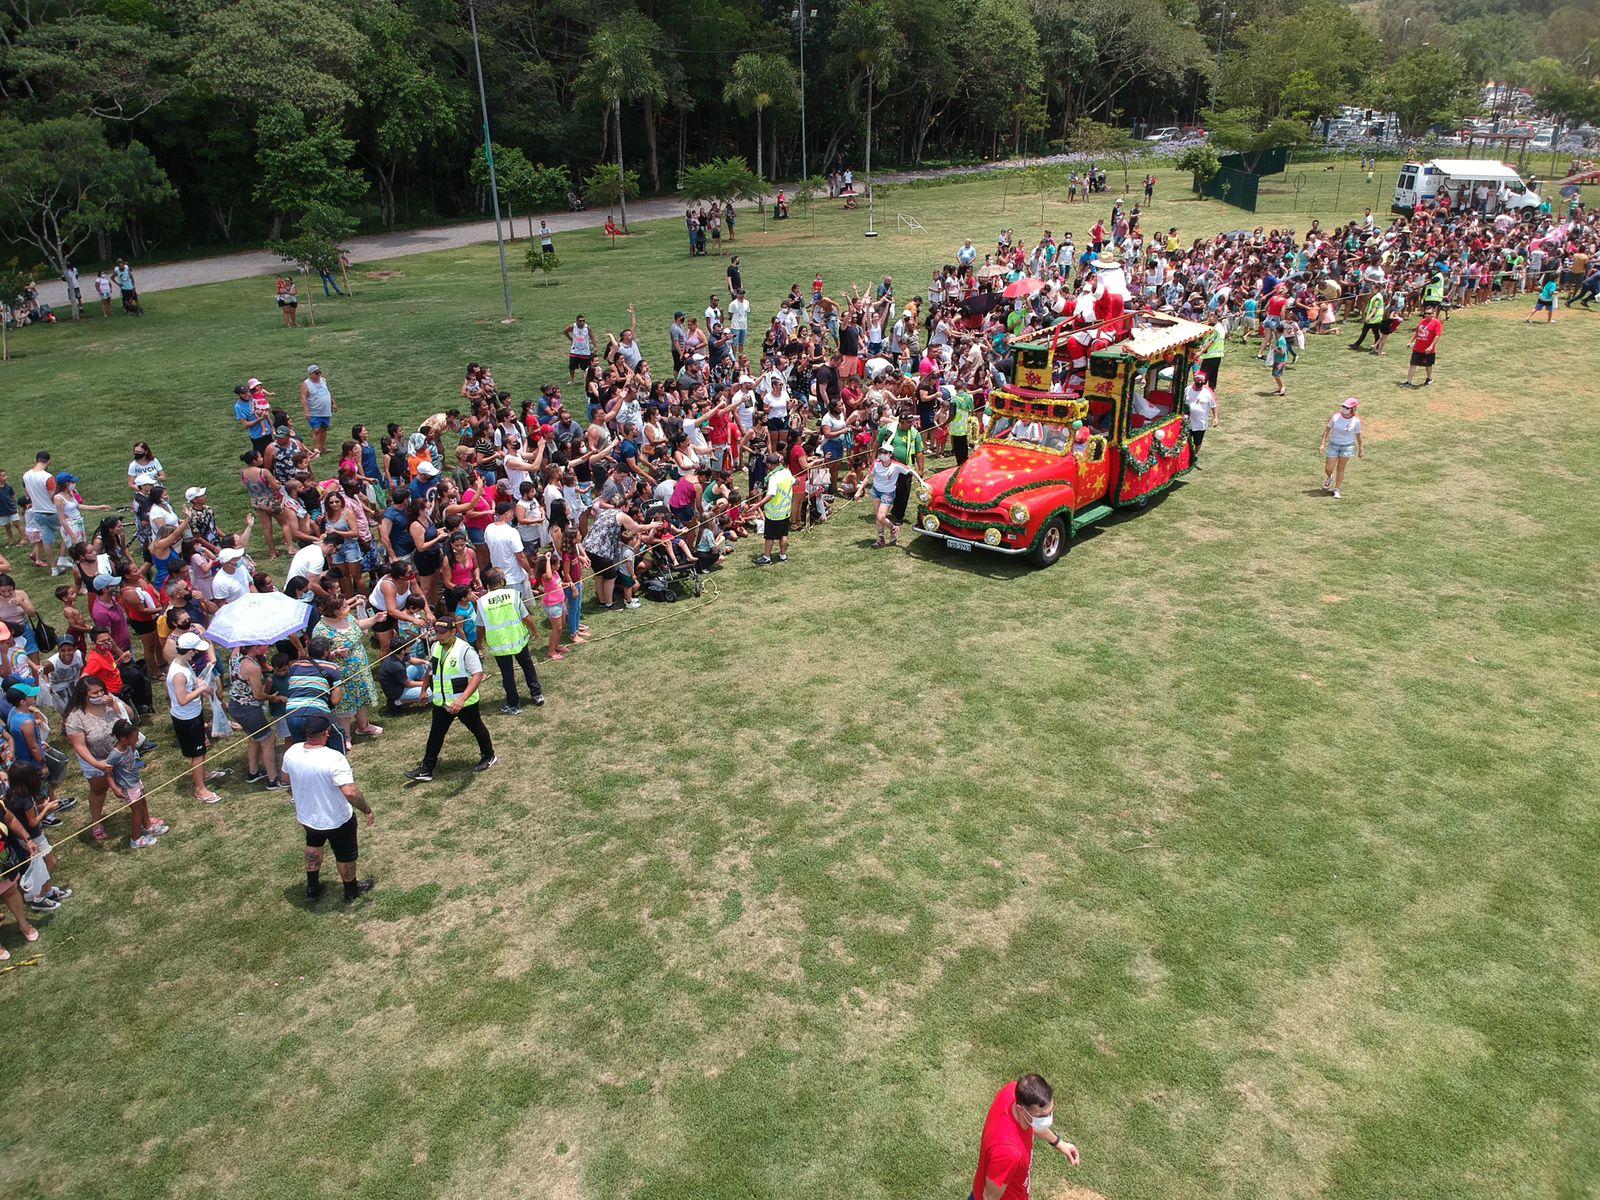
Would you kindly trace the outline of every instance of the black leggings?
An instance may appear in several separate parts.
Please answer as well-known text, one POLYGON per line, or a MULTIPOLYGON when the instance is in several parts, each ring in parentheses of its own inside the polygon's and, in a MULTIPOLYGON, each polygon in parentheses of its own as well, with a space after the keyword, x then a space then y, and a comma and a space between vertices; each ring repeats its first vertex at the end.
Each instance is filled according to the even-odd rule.
POLYGON ((494 755, 493 743, 482 717, 479 704, 466 705, 456 714, 452 714, 447 706, 435 704, 431 710, 431 723, 422 765, 429 773, 435 767, 447 733, 452 723, 457 720, 473 734, 477 742, 481 760, 486 760, 494 755))
POLYGON ((1384 322, 1372 323, 1368 322, 1363 324, 1360 335, 1352 346, 1359 347, 1364 342, 1369 332, 1373 335, 1375 343, 1384 331, 1384 322))

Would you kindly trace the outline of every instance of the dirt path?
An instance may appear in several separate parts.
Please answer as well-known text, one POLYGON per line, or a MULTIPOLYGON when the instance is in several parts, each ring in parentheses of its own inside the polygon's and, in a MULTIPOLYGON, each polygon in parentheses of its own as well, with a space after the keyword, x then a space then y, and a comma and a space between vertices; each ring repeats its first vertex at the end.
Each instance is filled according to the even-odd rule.
MULTIPOLYGON (((267 251, 252 251, 176 263, 141 267, 135 264, 135 279, 141 295, 190 286, 275 274, 284 267, 281 259, 267 251)), ((355 264, 492 242, 495 236, 494 223, 490 220, 439 227, 354 237, 349 244, 351 262, 355 264)), ((1073 156, 1062 155, 1043 158, 1014 160, 1006 163, 911 172, 886 173, 877 177, 880 184, 979 173, 999 166, 1016 167, 1068 161, 1073 156)), ((602 210, 542 214, 553 233, 603 227, 607 213, 602 210)), ((629 208, 629 220, 646 220, 681 215, 684 203, 675 196, 637 202, 629 208)), ((67 304, 65 286, 60 281, 40 287, 46 301, 64 310, 67 304)), ((81 268, 80 286, 88 302, 93 302, 93 268, 81 268)), ((517 218, 519 232, 526 234, 528 217, 520 213, 517 218)))

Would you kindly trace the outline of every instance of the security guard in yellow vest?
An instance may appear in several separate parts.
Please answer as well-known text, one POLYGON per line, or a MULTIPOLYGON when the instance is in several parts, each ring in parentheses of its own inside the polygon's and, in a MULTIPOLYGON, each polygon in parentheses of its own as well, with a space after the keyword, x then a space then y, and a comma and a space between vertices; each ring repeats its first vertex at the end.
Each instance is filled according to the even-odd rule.
POLYGON ((440 615, 433 624, 435 643, 429 655, 429 672, 422 684, 431 701, 431 723, 423 760, 419 767, 405 774, 413 782, 430 782, 448 729, 457 719, 472 732, 478 744, 480 759, 473 769, 480 772, 493 767, 497 760, 491 738, 480 713, 479 692, 483 678, 482 661, 476 650, 459 637, 455 617, 440 615))
POLYGON ((534 706, 543 706, 545 701, 530 650, 530 634, 538 632, 537 619, 531 615, 518 589, 506 585, 504 572, 495 567, 483 572, 485 589, 475 600, 480 652, 486 651, 494 657, 502 678, 506 700, 500 711, 506 715, 519 715, 521 711, 515 669, 520 664, 534 706))
POLYGON ((795 477, 779 454, 769 452, 766 456, 768 471, 765 495, 762 503, 764 552, 754 560, 758 567, 772 564, 774 544, 778 547, 777 562, 786 562, 795 484, 795 477))

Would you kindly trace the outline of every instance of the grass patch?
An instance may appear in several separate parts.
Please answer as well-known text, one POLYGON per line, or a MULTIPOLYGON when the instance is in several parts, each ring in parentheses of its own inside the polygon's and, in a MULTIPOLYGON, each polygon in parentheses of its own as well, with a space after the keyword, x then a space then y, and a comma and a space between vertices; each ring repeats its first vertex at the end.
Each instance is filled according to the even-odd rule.
MULTIPOLYGON (((234 785, 213 813, 169 797, 153 804, 176 828, 160 849, 136 856, 67 845, 62 870, 79 894, 44 925, 44 963, 0 977, 17 1017, 2 1090, 17 1117, 0 1134, 0 1188, 15 1196, 711 1198, 955 1195, 968 1184, 982 1110, 998 1081, 1037 1068, 1058 1083, 1058 1124, 1085 1148, 1081 1172, 1039 1162, 1040 1196, 1569 1197, 1600 1176, 1594 789, 1596 535, 1587 469, 1599 448, 1584 388, 1600 337, 1582 313, 1530 330, 1510 303, 1455 317, 1430 391, 1403 392, 1403 347, 1382 361, 1315 339, 1280 401, 1260 365, 1232 349, 1203 472, 1135 518, 1109 522, 1047 573, 924 547, 869 553, 870 518, 853 505, 770 573, 730 567, 711 601, 630 633, 640 614, 596 614, 596 633, 622 633, 544 671, 551 704, 515 720, 490 716, 504 766, 479 780, 453 738, 436 785, 403 788, 424 730, 403 719, 355 761, 380 818, 364 849, 381 888, 357 914, 300 901, 298 831, 283 799, 234 785), (1317 494, 1317 434, 1338 397, 1360 394, 1372 436, 1339 504, 1317 494)), ((207 484, 226 518, 241 513, 230 389, 252 373, 287 398, 308 361, 325 365, 344 420, 411 422, 453 403, 466 360, 489 361, 517 399, 563 373, 561 329, 579 308, 604 329, 636 303, 646 351, 664 358, 669 314, 724 289, 723 260, 687 258, 678 226, 667 221, 611 250, 598 233, 557 235, 560 289, 514 277, 515 325, 501 326, 493 246, 377 263, 352 300, 320 303, 316 329, 280 329, 266 280, 152 295, 144 322, 96 319, 18 336, 0 414, 13 473, 42 445, 97 498, 121 494, 128 448, 146 435, 178 485, 207 484)), ((961 244, 1034 219, 990 181, 897 196, 928 232, 861 238, 866 215, 822 207, 765 231, 745 214, 736 245, 759 310, 820 267, 829 291, 890 273, 905 292, 961 244)), ((1164 171, 1148 222, 1193 236, 1241 223, 1164 171)), ((1047 200, 1046 224, 1082 233, 1105 209, 1047 200)))

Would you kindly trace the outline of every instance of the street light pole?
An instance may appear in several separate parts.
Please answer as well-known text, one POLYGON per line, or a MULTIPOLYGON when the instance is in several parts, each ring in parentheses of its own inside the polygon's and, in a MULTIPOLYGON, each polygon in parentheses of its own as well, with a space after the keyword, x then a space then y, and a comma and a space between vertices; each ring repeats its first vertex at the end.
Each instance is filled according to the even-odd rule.
POLYGON ((1215 112, 1217 101, 1217 88, 1227 22, 1229 11, 1226 3, 1224 3, 1219 13, 1220 23, 1216 66, 1211 87, 1211 109, 1215 112))
POLYGON ((800 114, 801 134, 802 177, 803 184, 809 180, 806 123, 806 72, 805 68, 806 0, 801 0, 800 5, 794 10, 799 23, 800 114))
POLYGON ((500 271, 502 278, 506 322, 513 319, 504 241, 487 105, 475 9, 475 0, 468 0, 468 5, 481 108, 484 151, 486 158, 499 254, 500 271))

